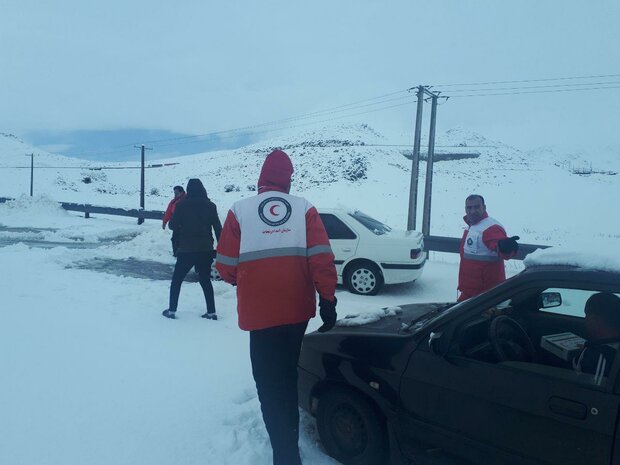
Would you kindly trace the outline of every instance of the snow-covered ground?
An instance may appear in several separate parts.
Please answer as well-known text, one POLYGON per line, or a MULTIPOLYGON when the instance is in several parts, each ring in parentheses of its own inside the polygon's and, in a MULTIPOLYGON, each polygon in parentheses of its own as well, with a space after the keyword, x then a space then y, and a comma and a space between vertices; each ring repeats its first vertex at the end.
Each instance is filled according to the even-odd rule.
MULTIPOLYGON (((171 264, 170 232, 151 219, 138 227, 134 219, 97 215, 90 219, 59 209, 56 200, 136 208, 140 173, 135 170, 103 170, 47 168, 35 171, 35 198, 23 195, 29 189, 29 171, 10 167, 28 165, 23 154, 30 148, 14 138, 0 135, 0 196, 17 197, 15 202, 0 204, 0 243, 19 242, 0 248, 0 289, 3 300, 0 329, 0 463, 14 465, 149 464, 153 465, 190 464, 269 465, 271 453, 252 379, 247 334, 237 328, 235 289, 221 282, 214 283, 218 322, 201 319, 205 303, 198 283, 183 284, 177 321, 167 320, 159 314, 167 305, 169 282, 120 276, 75 267, 92 259, 133 259, 171 264), (57 247, 46 249, 18 243, 27 240, 90 245, 83 248, 57 247)), ((483 149, 479 158, 435 163, 432 232, 443 235, 460 236, 465 195, 474 192, 484 195, 490 212, 523 241, 570 247, 604 239, 620 246, 620 175, 575 176, 562 162, 563 157, 546 151, 538 157, 495 143, 493 148, 483 149)), ((364 125, 300 134, 278 141, 291 156, 296 169, 293 190, 320 206, 342 205, 356 207, 396 227, 405 227, 410 163, 397 148, 375 146, 390 143, 364 125)), ((249 194, 272 141, 242 149, 177 158, 178 165, 147 170, 147 209, 164 209, 175 184, 185 184, 190 177, 202 178, 223 219, 231 202, 249 194)), ((433 253, 419 282, 388 287, 377 297, 360 297, 338 288, 339 317, 351 313, 371 314, 381 308, 412 302, 452 300, 456 297, 457 257, 433 253)), ((305 465, 324 465, 337 463, 323 453, 311 418, 303 415, 301 431, 301 452, 305 465)), ((34 159, 39 166, 88 166, 87 162, 42 154, 34 159)), ((451 144, 483 145, 478 137, 457 130, 442 136, 451 144)), ((616 151, 594 163, 611 170, 620 168, 616 151)), ((520 261, 508 265, 509 275, 521 270, 520 261)), ((309 331, 318 328, 320 321, 310 322, 309 331)))
MULTIPOLYGON (((221 282, 213 282, 219 319, 216 323, 199 318, 206 308, 198 283, 183 284, 178 317, 174 322, 159 315, 167 305, 169 282, 123 277, 69 267, 75 263, 96 257, 105 258, 132 257, 172 262, 169 250, 169 232, 162 231, 159 222, 149 221, 139 227, 134 220, 112 217, 87 219, 61 209, 47 199, 23 197, 15 204, 0 205, 3 227, 47 225, 58 229, 51 234, 51 240, 80 236, 92 241, 111 236, 137 236, 130 241, 92 249, 32 248, 19 244, 0 248, 0 266, 4 271, 1 283, 4 300, 0 338, 2 346, 0 396, 0 463, 7 464, 207 464, 271 464, 270 448, 260 413, 249 362, 248 334, 237 328, 235 289, 221 282)), ((338 289, 339 314, 374 312, 379 307, 414 301, 444 300, 455 296, 456 265, 433 261, 418 284, 395 286, 378 297, 360 297, 338 289)), ((319 465, 336 463, 322 453, 311 419, 304 416, 300 445, 305 464, 319 465)), ((308 329, 315 330, 320 324, 315 318, 308 329)))

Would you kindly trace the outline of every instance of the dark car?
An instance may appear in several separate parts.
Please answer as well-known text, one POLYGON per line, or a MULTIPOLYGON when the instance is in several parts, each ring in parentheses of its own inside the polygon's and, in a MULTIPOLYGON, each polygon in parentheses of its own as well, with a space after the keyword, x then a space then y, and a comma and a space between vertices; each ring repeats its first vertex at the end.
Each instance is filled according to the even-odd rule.
POLYGON ((620 432, 617 427, 620 401, 620 357, 616 357, 620 338, 597 341, 608 357, 591 367, 582 366, 585 347, 592 352, 598 343, 588 339, 584 306, 591 295, 602 292, 620 295, 620 271, 599 271, 568 266, 532 266, 484 294, 458 304, 411 304, 389 311, 376 322, 349 327, 345 318, 330 333, 312 333, 305 336, 299 366, 299 405, 316 417, 320 441, 329 455, 346 464, 367 465, 390 463, 433 463, 599 465, 620 464, 620 432))

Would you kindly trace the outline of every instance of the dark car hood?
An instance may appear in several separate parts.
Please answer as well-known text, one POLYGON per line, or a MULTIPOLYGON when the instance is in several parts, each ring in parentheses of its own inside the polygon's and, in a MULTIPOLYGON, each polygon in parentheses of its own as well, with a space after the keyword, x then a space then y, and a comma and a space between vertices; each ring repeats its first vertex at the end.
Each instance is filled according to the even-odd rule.
POLYGON ((344 369, 342 362, 346 360, 354 364, 356 370, 378 369, 386 377, 398 367, 404 367, 411 350, 410 344, 414 342, 417 324, 408 329, 414 320, 424 321, 431 312, 439 314, 442 310, 454 304, 440 303, 421 303, 388 308, 376 313, 382 317, 374 321, 363 324, 351 324, 361 320, 361 318, 343 317, 336 327, 325 333, 315 332, 305 335, 299 363, 301 368, 320 377, 339 377, 338 370, 344 369))
MULTIPOLYGON (((333 335, 362 334, 378 334, 385 335, 392 334, 396 335, 400 333, 414 321, 419 319, 432 312, 438 313, 443 309, 454 304, 452 303, 416 303, 387 308, 383 310, 384 315, 375 321, 365 322, 358 317, 349 314, 345 317, 340 319, 335 328, 328 332, 333 335)), ((406 331, 409 333, 413 331, 406 331)))

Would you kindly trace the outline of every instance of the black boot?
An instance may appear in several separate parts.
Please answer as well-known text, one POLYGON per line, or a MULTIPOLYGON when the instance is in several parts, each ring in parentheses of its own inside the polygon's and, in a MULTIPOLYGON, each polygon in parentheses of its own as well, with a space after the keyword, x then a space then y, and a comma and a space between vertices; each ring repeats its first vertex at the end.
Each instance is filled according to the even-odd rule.
POLYGON ((168 309, 167 309, 162 312, 162 315, 167 318, 173 319, 177 318, 175 316, 175 312, 168 309))

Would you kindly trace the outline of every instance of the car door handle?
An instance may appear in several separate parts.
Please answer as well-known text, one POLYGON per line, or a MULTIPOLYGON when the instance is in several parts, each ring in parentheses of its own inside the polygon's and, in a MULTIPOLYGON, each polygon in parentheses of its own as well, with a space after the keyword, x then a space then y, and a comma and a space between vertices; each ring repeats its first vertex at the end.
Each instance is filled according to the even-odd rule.
POLYGON ((579 402, 574 401, 566 399, 559 397, 551 397, 549 400, 549 407, 551 411, 557 414, 573 418, 582 420, 586 418, 587 414, 587 406, 579 402))
POLYGON ((342 248, 341 251, 344 252, 351 252, 352 249, 350 248, 342 248))

